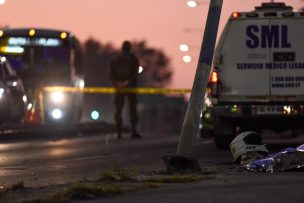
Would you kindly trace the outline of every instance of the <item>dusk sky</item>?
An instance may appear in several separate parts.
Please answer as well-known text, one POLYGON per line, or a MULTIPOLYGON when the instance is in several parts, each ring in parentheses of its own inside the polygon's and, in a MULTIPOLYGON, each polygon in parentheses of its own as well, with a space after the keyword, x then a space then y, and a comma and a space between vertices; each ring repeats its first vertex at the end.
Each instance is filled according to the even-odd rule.
MULTIPOLYGON (((126 39, 133 40, 147 40, 149 46, 161 49, 167 54, 172 61, 171 65, 174 70, 174 75, 171 87, 178 88, 191 88, 197 64, 197 58, 205 24, 208 9, 208 5, 201 2, 209 2, 209 0, 198 0, 202 4, 195 8, 189 8, 186 4, 187 0, 6 0, 5 4, 0 6, 0 26, 10 26, 11 28, 24 27, 57 28, 72 31, 82 42, 91 36, 103 43, 113 43, 116 47, 120 46, 121 42, 126 39), (190 47, 188 54, 192 56, 192 62, 186 64, 182 60, 184 53, 178 50, 181 43, 187 43, 190 47), (185 31, 190 28, 190 32, 185 31)), ((219 32, 220 34, 230 14, 234 11, 252 11, 254 7, 265 1, 259 0, 224 0, 224 4, 219 32)), ((297 9, 301 7, 301 0, 286 0, 285 2, 297 9)))

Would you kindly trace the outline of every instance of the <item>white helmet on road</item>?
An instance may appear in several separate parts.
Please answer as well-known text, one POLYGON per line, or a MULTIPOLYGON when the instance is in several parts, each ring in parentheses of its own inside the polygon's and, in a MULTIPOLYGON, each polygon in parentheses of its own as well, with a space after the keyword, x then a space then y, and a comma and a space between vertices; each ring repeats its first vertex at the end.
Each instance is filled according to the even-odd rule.
POLYGON ((241 156, 246 154, 248 153, 255 152, 263 154, 268 154, 269 152, 267 148, 261 142, 261 137, 258 133, 250 131, 246 131, 238 135, 230 144, 230 149, 233 156, 234 161, 238 163, 240 163, 241 156))

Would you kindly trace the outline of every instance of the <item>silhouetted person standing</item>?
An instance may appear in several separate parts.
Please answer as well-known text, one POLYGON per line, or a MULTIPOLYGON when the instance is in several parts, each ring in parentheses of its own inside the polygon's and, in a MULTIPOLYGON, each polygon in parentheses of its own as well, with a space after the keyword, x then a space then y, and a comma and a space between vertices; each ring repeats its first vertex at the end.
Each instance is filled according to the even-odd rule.
MULTIPOLYGON (((138 60, 135 55, 131 53, 132 45, 129 41, 124 41, 122 45, 122 51, 111 61, 110 70, 110 77, 115 87, 119 90, 126 87, 128 88, 132 88, 137 86, 137 79, 139 64, 138 60)), ((136 94, 123 93, 119 92, 115 96, 115 105, 116 107, 115 118, 117 130, 117 139, 121 138, 122 134, 122 126, 123 122, 122 117, 122 113, 124 105, 125 99, 125 95, 128 99, 129 103, 129 108, 131 123, 132 131, 131 138, 141 138, 141 135, 137 134, 136 127, 138 122, 137 105, 137 101, 136 94)))

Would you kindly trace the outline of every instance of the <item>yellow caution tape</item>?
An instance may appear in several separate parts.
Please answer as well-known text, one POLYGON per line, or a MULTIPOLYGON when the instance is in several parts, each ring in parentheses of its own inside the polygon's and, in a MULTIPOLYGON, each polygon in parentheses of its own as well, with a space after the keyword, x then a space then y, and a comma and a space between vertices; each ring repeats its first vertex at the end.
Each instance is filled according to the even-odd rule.
POLYGON ((179 94, 190 93, 192 89, 179 89, 159 88, 128 88, 118 89, 114 87, 92 87, 78 88, 74 87, 54 86, 50 86, 48 87, 44 87, 43 90, 48 92, 53 91, 72 92, 93 93, 113 94, 118 93, 142 94, 179 94))

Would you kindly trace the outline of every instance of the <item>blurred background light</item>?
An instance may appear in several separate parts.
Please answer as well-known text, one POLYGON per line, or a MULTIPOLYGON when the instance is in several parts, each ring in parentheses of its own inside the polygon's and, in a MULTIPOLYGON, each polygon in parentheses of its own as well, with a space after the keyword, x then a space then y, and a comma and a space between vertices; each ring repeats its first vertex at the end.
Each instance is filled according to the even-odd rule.
POLYGON ((183 57, 183 61, 186 63, 190 63, 192 60, 191 56, 187 55, 184 55, 183 57))
POLYGON ((57 120, 57 119, 61 119, 62 117, 62 111, 59 109, 54 109, 51 114, 53 118, 57 120))
POLYGON ((92 120, 98 120, 100 116, 99 112, 95 110, 94 110, 91 112, 91 116, 92 120))
POLYGON ((141 66, 139 66, 138 71, 139 74, 143 72, 143 67, 141 66))
POLYGON ((179 47, 182 52, 186 52, 189 51, 189 46, 186 44, 181 44, 179 47))
POLYGON ((189 7, 193 8, 199 5, 198 4, 197 2, 193 0, 191 0, 187 1, 188 8, 189 7))

